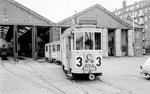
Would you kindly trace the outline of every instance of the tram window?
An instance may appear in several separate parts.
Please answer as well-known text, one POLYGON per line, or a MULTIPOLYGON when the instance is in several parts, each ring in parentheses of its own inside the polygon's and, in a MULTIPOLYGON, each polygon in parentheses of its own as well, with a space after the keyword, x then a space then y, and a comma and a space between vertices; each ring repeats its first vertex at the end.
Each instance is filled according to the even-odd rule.
MULTIPOLYGON (((73 43, 72 44, 73 47, 72 48, 74 51, 74 33, 72 33, 71 38, 73 43)), ((71 40, 70 41, 71 43, 71 40)))
POLYGON ((49 51, 51 51, 51 46, 49 46, 49 51))
POLYGON ((48 46, 46 46, 46 51, 48 51, 48 46))
POLYGON ((101 50, 101 33, 95 33, 95 50, 101 50))
POLYGON ((83 50, 83 32, 79 32, 77 33, 76 34, 76 50, 83 50))
POLYGON ((69 50, 71 50, 71 36, 68 37, 69 41, 68 39, 69 43, 69 50))
POLYGON ((60 45, 58 43, 57 47, 57 51, 60 51, 60 45))
POLYGON ((52 45, 52 50, 53 52, 56 51, 55 45, 52 45))
POLYGON ((93 48, 93 33, 91 32, 85 32, 85 50, 92 50, 93 48))

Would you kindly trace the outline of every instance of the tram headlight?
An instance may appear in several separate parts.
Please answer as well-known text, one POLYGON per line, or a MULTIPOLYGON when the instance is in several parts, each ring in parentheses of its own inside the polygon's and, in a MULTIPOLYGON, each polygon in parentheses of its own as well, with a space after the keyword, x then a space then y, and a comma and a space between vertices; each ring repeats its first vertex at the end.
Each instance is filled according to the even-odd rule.
POLYGON ((87 56, 86 56, 88 60, 91 60, 92 59, 92 55, 91 54, 87 54, 87 56))

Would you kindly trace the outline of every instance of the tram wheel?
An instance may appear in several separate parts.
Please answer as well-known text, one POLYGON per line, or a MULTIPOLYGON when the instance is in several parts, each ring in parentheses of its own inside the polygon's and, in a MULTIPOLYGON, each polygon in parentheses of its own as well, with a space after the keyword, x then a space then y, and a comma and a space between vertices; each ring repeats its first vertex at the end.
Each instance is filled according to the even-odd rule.
POLYGON ((95 75, 93 74, 89 74, 89 80, 94 80, 95 79, 95 75))

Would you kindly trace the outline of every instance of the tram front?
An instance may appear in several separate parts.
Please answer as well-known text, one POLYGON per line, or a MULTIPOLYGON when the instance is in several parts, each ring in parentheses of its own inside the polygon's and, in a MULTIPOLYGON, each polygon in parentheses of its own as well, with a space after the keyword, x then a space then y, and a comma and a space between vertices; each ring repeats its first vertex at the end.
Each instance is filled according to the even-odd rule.
POLYGON ((71 65, 72 66, 71 69, 72 74, 87 74, 89 75, 89 79, 91 80, 95 79, 96 76, 102 75, 102 45, 102 36, 101 38, 102 29, 97 27, 87 27, 89 28, 83 27, 85 28, 79 28, 74 30, 73 47, 74 47, 72 51, 72 58, 70 62, 72 62, 71 65))

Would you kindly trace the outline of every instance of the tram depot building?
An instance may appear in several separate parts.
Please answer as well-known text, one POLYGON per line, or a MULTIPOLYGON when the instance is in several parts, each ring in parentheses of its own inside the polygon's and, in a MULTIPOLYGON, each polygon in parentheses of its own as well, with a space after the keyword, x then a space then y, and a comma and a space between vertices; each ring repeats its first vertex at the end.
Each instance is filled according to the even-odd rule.
POLYGON ((14 57, 14 61, 21 57, 19 56, 32 57, 35 61, 39 58, 44 58, 45 44, 54 41, 56 41, 60 40, 60 36, 65 30, 66 29, 74 25, 74 24, 78 24, 82 22, 91 23, 96 23, 102 27, 103 29, 102 36, 103 42, 102 40, 103 57, 116 56, 116 57, 131 56, 141 56, 143 55, 142 40, 142 36, 143 28, 137 24, 133 25, 136 27, 132 28, 132 22, 127 20, 123 20, 121 19, 98 4, 96 4, 72 16, 61 21, 56 24, 44 17, 35 12, 20 4, 13 0, 0 0, 0 53, 2 53, 3 49, 7 49, 7 56, 14 57))

